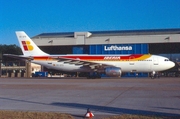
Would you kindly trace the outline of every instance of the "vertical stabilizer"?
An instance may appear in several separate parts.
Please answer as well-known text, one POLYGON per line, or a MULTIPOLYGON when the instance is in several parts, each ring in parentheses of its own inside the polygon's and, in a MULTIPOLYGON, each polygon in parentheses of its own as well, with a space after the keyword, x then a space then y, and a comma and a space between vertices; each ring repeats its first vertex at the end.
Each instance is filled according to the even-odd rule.
POLYGON ((24 31, 16 31, 16 34, 21 48, 24 55, 27 56, 37 56, 50 55, 44 52, 40 49, 39 48, 28 36, 24 31))

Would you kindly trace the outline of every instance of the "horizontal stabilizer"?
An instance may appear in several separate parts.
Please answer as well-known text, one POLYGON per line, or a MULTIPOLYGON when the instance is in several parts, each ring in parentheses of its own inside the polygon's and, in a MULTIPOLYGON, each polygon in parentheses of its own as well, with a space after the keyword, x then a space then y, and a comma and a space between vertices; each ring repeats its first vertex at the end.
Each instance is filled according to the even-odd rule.
POLYGON ((24 60, 33 60, 33 57, 29 56, 19 55, 7 54, 3 54, 3 56, 5 56, 17 59, 24 60))

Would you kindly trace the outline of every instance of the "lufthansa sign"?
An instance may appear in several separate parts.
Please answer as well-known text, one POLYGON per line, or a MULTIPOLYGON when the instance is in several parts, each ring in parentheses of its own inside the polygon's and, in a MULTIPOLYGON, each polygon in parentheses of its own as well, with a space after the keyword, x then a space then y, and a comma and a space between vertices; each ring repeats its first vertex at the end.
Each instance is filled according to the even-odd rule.
POLYGON ((132 46, 122 46, 112 45, 110 46, 104 46, 104 50, 107 51, 119 51, 128 50, 132 50, 132 46))

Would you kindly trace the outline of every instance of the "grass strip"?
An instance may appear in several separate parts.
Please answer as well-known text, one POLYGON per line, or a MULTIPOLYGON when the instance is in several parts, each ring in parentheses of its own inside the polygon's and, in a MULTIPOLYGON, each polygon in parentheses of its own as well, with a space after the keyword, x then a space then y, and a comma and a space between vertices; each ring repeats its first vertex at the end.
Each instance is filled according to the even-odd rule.
POLYGON ((28 112, 22 111, 0 111, 0 119, 74 119, 71 115, 67 114, 60 113, 56 112, 32 112, 26 111, 28 112))

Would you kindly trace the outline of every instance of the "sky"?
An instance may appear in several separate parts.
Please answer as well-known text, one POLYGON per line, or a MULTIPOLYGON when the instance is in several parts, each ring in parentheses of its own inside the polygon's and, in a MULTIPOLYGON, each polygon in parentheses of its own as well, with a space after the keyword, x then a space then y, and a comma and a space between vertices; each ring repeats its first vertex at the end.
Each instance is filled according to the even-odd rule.
POLYGON ((180 0, 0 0, 0 44, 4 44, 8 45, 15 44, 19 46, 15 33, 15 31, 24 31, 31 37, 35 36, 42 33, 66 32, 89 31, 100 31, 123 30, 132 30, 155 29, 165 29, 180 28, 180 0))

